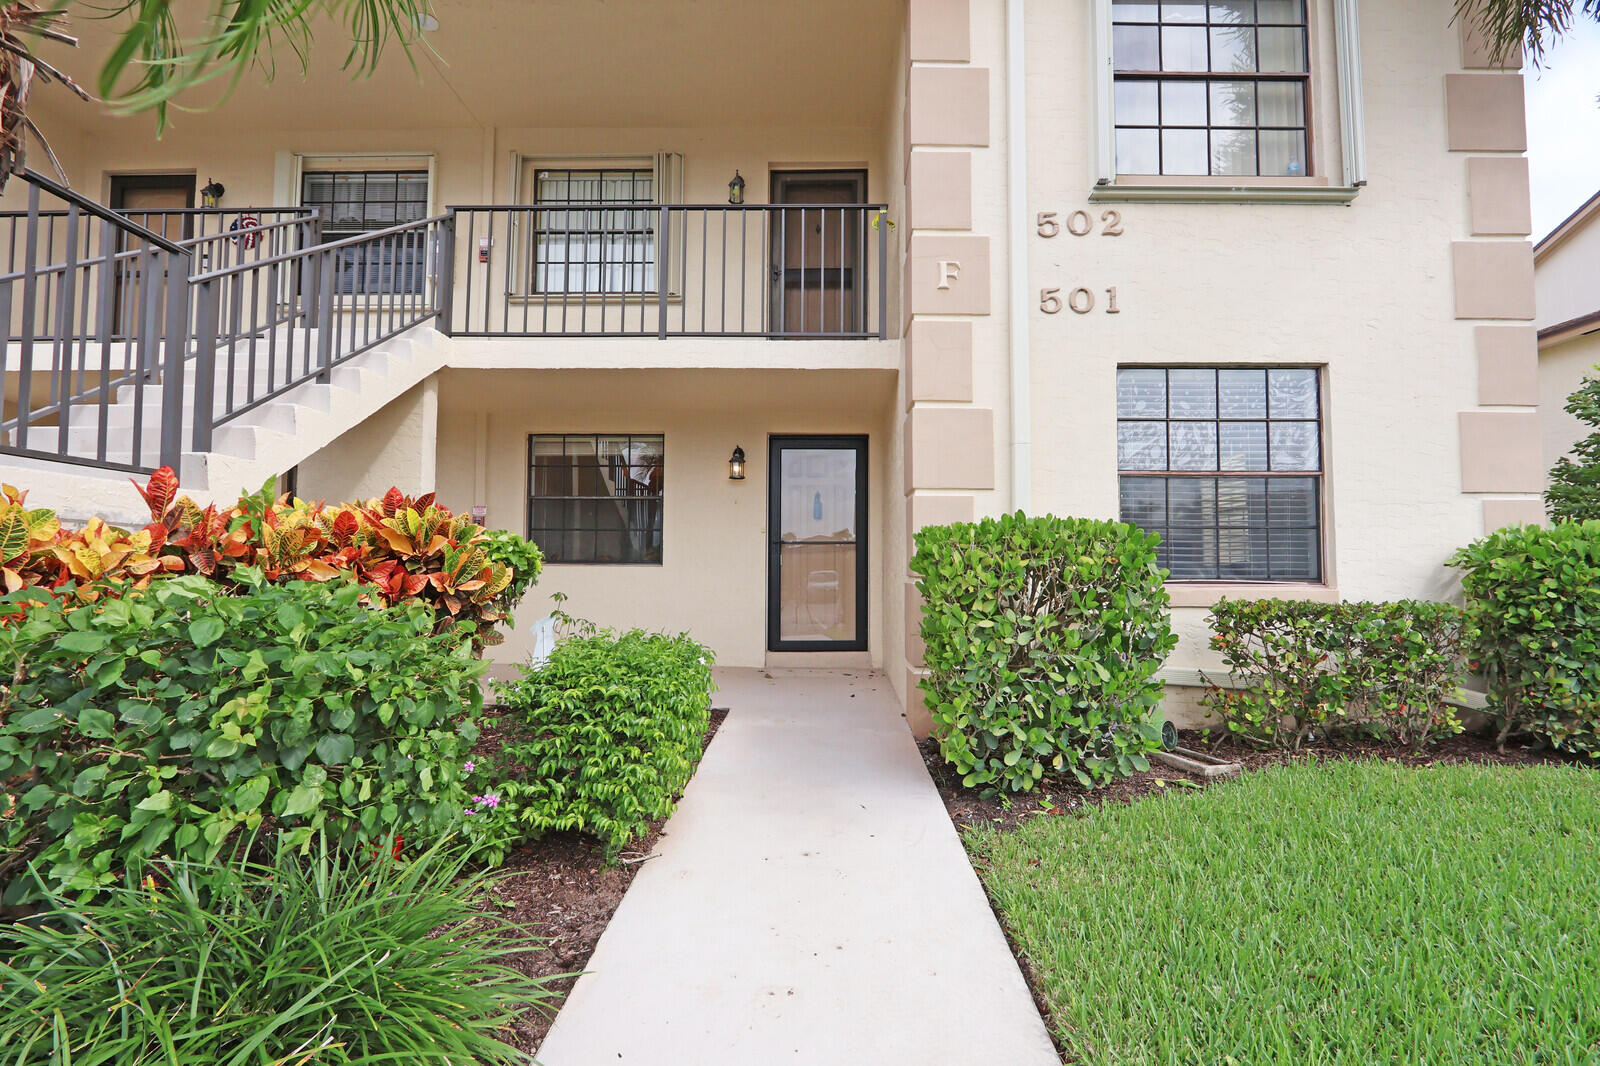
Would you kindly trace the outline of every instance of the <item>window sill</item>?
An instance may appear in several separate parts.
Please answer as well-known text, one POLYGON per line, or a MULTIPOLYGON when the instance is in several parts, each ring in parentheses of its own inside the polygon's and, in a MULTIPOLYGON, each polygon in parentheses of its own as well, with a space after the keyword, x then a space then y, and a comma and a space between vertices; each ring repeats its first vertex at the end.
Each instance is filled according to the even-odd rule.
POLYGON ((1348 205, 1360 194, 1360 187, 1307 184, 1186 184, 1117 182, 1095 186, 1089 194, 1089 202, 1096 203, 1132 202, 1143 203, 1270 203, 1348 205))
POLYGON ((1337 588, 1328 585, 1299 583, 1275 583, 1169 582, 1165 586, 1169 594, 1172 608, 1210 608, 1223 598, 1234 600, 1262 599, 1281 600, 1308 600, 1324 603, 1338 603, 1341 599, 1337 588))

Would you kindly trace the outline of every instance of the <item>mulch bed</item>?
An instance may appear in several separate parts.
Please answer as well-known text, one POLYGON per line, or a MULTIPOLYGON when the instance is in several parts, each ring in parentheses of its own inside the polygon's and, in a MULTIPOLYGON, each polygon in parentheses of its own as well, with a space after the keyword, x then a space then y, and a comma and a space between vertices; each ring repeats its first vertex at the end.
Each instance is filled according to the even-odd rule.
MULTIPOLYGON (((614 865, 607 864, 602 843, 576 832, 553 833, 514 850, 497 872, 490 899, 497 914, 512 921, 523 934, 544 941, 541 949, 518 954, 505 961, 514 968, 532 977, 562 977, 546 986, 558 996, 546 1013, 527 1011, 505 1038, 520 1050, 535 1054, 544 1039, 562 1001, 586 965, 625 892, 662 835, 665 819, 655 822, 648 833, 628 847, 614 865)), ((475 750, 486 753, 498 749, 501 737, 491 718, 475 750)), ((715 707, 703 742, 708 745, 729 711, 715 707)))
MULTIPOLYGON (((1157 793, 1194 787, 1229 778, 1207 779, 1152 760, 1151 769, 1087 792, 1071 776, 1048 775, 1033 794, 1014 797, 986 797, 962 784, 960 776, 940 757, 936 741, 931 738, 918 742, 924 761, 951 817, 958 829, 983 824, 1010 831, 1032 818, 1071 813, 1108 803, 1129 802, 1157 793)), ((1209 753, 1241 764, 1249 772, 1316 758, 1380 758, 1417 766, 1459 763, 1495 765, 1592 765, 1594 761, 1561 752, 1509 744, 1504 754, 1496 751, 1492 738, 1466 733, 1440 740, 1418 753, 1405 746, 1373 740, 1342 741, 1336 746, 1309 748, 1296 752, 1254 749, 1234 742, 1209 743, 1200 731, 1180 731, 1180 746, 1209 753)))

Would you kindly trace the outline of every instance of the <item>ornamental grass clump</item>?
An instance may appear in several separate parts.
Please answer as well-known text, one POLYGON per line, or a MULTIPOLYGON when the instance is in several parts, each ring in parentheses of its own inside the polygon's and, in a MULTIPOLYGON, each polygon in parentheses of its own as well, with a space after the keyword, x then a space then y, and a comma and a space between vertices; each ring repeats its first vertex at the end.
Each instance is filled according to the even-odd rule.
POLYGON ((466 876, 462 850, 441 844, 400 859, 340 851, 321 840, 305 856, 285 846, 258 862, 239 855, 225 862, 164 860, 130 865, 117 884, 86 905, 53 895, 48 908, 26 921, 0 927, 0 1061, 9 1066, 361 1066, 378 1063, 495 1064, 529 1061, 500 1036, 525 1009, 542 1009, 551 997, 544 980, 526 977, 506 965, 508 957, 538 947, 504 919, 481 910, 482 879, 466 876))
POLYGON ((1148 768, 1147 754, 1160 746, 1160 728, 1155 716, 1163 690, 1156 673, 1177 642, 1170 625, 1164 570, 1155 561, 1159 538, 1124 523, 1018 514, 978 522, 925 528, 919 533, 912 565, 924 603, 921 630, 929 676, 921 683, 943 755, 962 775, 966 786, 1005 792, 1031 791, 1048 772, 1069 772, 1087 788, 1148 768))

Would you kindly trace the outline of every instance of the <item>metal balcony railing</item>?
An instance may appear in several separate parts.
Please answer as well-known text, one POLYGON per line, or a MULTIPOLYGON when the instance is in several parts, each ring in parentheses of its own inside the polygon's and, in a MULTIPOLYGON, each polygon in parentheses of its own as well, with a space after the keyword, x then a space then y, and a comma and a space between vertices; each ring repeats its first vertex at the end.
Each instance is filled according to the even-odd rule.
POLYGON ((184 450, 210 451, 217 428, 306 382, 330 380, 333 369, 381 343, 432 320, 444 333, 477 337, 738 337, 784 339, 863 339, 887 336, 887 226, 882 205, 567 205, 451 208, 446 214, 326 243, 315 212, 287 208, 255 213, 259 226, 236 227, 224 211, 137 213, 188 235, 179 241, 28 170, 28 209, 0 214, 6 269, 0 275, 0 379, 16 385, 0 396, 0 452, 131 471, 178 465, 184 450))
POLYGON ((577 203, 545 206, 478 206, 449 208, 456 248, 445 264, 454 281, 444 288, 453 297, 441 327, 453 335, 480 337, 723 337, 837 339, 883 338, 887 331, 887 228, 883 205, 659 205, 577 203))

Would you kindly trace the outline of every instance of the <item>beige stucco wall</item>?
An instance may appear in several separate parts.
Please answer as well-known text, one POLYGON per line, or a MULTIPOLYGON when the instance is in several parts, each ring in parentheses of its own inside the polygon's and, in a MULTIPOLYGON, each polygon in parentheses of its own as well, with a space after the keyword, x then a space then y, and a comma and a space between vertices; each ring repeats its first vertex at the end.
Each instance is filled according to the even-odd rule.
POLYGON ((297 495, 304 499, 332 502, 368 499, 381 496, 391 487, 399 487, 408 495, 416 496, 432 490, 436 446, 436 380, 416 386, 297 466, 297 495))
POLYGON ((1600 331, 1542 349, 1539 358, 1539 378, 1541 399, 1542 454, 1546 473, 1562 457, 1566 455, 1575 441, 1593 431, 1564 410, 1568 397, 1579 388, 1585 378, 1600 376, 1600 331))
POLYGON ((1597 283, 1600 266, 1600 216, 1591 215, 1585 224, 1558 240, 1553 239, 1538 251, 1535 283, 1538 309, 1537 325, 1543 329, 1600 312, 1600 287, 1597 283))
POLYGON ((872 662, 883 662, 885 474, 895 377, 892 371, 447 371, 441 374, 438 449, 439 500, 460 511, 483 503, 489 525, 526 532, 527 437, 532 433, 661 433, 665 435, 663 566, 551 565, 519 611, 513 635, 494 655, 499 663, 515 663, 531 651, 528 627, 551 608, 550 593, 565 592, 567 612, 609 626, 685 631, 713 647, 723 665, 760 666, 766 662, 767 441, 769 434, 844 433, 869 436, 869 645, 872 662), (745 481, 728 480, 728 457, 737 444, 749 456, 745 481))

